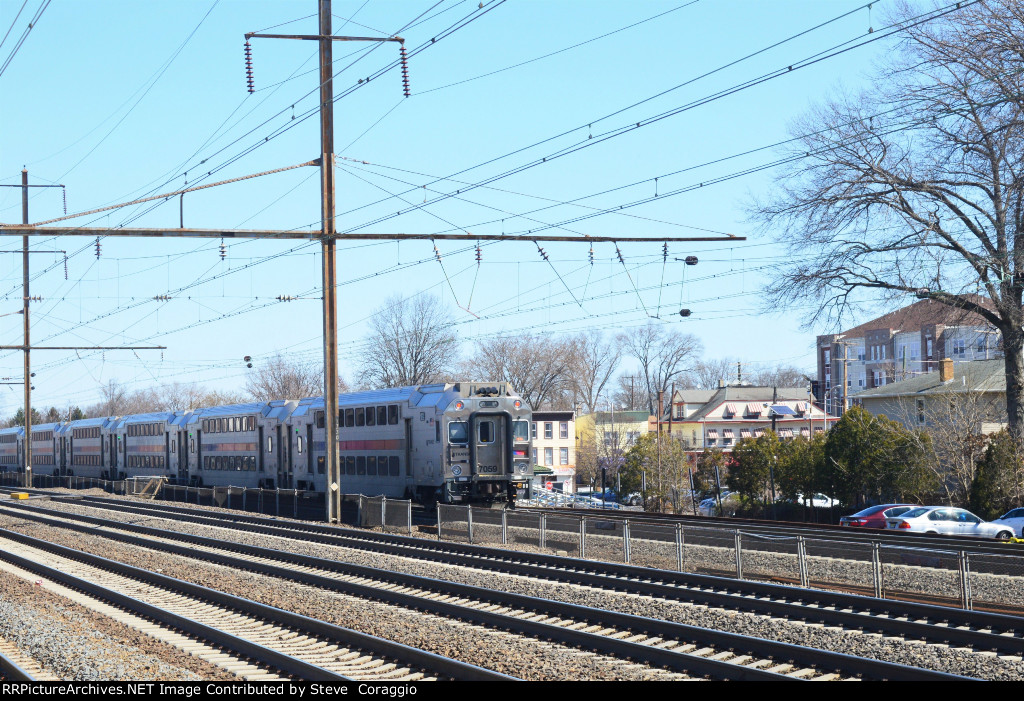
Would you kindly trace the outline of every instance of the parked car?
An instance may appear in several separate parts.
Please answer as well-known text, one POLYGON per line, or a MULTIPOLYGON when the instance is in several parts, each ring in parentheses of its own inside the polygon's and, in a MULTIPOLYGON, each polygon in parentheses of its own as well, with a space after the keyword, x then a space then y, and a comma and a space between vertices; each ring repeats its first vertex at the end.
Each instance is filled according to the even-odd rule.
POLYGON ((898 517, 916 506, 915 505, 903 504, 884 504, 869 507, 851 515, 841 517, 839 521, 840 526, 886 529, 886 519, 898 517))
POLYGON ((1008 540, 1014 536, 1014 530, 1009 526, 995 522, 987 522, 968 511, 959 508, 930 506, 913 508, 896 517, 886 519, 886 530, 896 530, 904 532, 945 534, 981 538, 992 538, 1000 540, 1008 540))
POLYGON ((641 493, 637 492, 633 492, 624 496, 620 500, 622 504, 633 506, 637 506, 643 504, 643 497, 641 493))
POLYGON ((814 495, 810 498, 809 503, 805 501, 803 494, 797 493, 793 502, 802 505, 808 505, 815 508, 831 508, 839 505, 839 501, 820 493, 814 495))
MULTIPOLYGON (((715 516, 724 515, 719 513, 718 497, 712 496, 699 502, 698 509, 699 516, 715 516)), ((721 493, 721 500, 723 509, 727 515, 734 513, 738 505, 738 496, 735 492, 724 490, 721 493)))
POLYGON ((1017 537, 1024 537, 1024 508, 1018 508, 1010 511, 992 522, 1011 527, 1017 537))

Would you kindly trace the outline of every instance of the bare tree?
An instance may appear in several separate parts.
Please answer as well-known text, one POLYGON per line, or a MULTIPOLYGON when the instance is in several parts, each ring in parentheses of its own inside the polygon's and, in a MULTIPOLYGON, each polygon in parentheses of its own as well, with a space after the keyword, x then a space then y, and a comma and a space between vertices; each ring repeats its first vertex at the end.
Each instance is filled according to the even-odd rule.
POLYGON ((806 372, 796 367, 779 365, 779 366, 763 368, 754 372, 751 377, 751 381, 754 385, 766 387, 802 387, 807 385, 806 372))
POLYGON ((297 399, 323 395, 323 367, 315 362, 305 362, 287 358, 279 352, 258 366, 246 379, 246 389, 254 401, 268 401, 278 399, 297 399))
POLYGON ((792 166, 772 198, 754 206, 753 215, 791 249, 794 261, 769 285, 769 305, 781 309, 794 298, 817 300, 818 310, 807 322, 835 321, 867 292, 894 300, 913 294, 984 318, 1001 332, 1005 356, 1006 400, 1010 431, 1019 438, 1024 427, 1024 234, 1024 87, 1024 4, 984 0, 912 19, 911 9, 901 8, 902 44, 865 94, 830 101, 799 124, 792 166))
POLYGON ((510 382, 514 388, 533 409, 549 407, 551 399, 560 392, 561 386, 567 381, 573 345, 565 340, 539 336, 516 336, 490 339, 478 342, 476 351, 464 366, 464 371, 475 379, 485 380, 490 379, 510 382))
POLYGON ((448 379, 459 358, 458 338, 452 328, 453 320, 439 298, 427 295, 420 295, 412 298, 392 297, 374 313, 370 321, 372 332, 366 340, 367 347, 359 372, 360 385, 376 388, 397 387, 442 381, 448 379))
POLYGON ((572 406, 581 405, 585 413, 592 413, 598 410, 601 399, 611 378, 617 370, 622 353, 614 340, 606 340, 600 331, 592 330, 571 338, 567 383, 570 387, 573 398, 572 406))
POLYGON ((697 361, 689 371, 685 374, 683 379, 684 383, 694 389, 717 389, 720 382, 728 382, 736 377, 737 371, 737 359, 727 357, 718 359, 705 359, 697 361))
POLYGON ((623 350, 639 362, 641 374, 636 382, 641 385, 643 400, 643 408, 653 414, 659 413, 655 410, 659 391, 664 392, 667 397, 671 382, 687 371, 703 349, 702 344, 695 336, 667 329, 664 325, 649 324, 622 334, 618 337, 623 350))

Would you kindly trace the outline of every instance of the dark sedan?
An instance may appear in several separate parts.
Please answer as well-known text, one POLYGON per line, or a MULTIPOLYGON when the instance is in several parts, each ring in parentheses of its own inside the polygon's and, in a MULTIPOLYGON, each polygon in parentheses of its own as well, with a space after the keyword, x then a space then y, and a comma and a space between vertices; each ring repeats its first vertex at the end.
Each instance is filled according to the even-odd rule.
POLYGON ((851 515, 842 517, 839 522, 841 526, 886 529, 886 519, 899 516, 915 506, 906 504, 884 504, 869 507, 851 515))

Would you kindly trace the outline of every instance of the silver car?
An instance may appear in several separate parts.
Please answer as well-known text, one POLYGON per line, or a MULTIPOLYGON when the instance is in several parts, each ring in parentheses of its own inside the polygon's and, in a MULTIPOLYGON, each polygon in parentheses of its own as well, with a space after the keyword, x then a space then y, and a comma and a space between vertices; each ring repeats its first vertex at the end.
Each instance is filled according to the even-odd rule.
POLYGON ((1014 536, 1013 528, 996 522, 986 522, 977 516, 966 510, 952 507, 914 507, 897 517, 886 519, 886 529, 915 533, 928 533, 1003 540, 1008 540, 1014 536))
POLYGON ((1024 538, 1024 508, 1011 509, 1012 510, 992 522, 1010 527, 1014 530, 1015 534, 1024 538))

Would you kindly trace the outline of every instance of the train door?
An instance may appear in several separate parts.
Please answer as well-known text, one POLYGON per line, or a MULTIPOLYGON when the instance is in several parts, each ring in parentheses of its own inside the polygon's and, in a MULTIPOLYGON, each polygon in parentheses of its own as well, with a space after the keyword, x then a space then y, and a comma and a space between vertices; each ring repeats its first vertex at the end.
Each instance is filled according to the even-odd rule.
MULTIPOLYGON (((257 451, 257 469, 261 476, 265 471, 265 456, 264 433, 264 428, 261 424, 258 428, 257 451)), ((262 475, 258 480, 262 484, 263 480, 262 475)))
POLYGON ((498 414, 477 416, 475 422, 476 460, 472 468, 476 474, 496 477, 505 473, 504 457, 506 452, 506 424, 507 418, 498 414))
POLYGON ((285 477, 284 464, 282 456, 282 428, 279 423, 275 428, 274 446, 276 450, 277 487, 285 487, 285 477))
POLYGON ((54 471, 63 474, 71 474, 69 467, 70 456, 73 454, 73 444, 69 447, 69 441, 73 441, 73 439, 66 437, 61 437, 60 442, 61 448, 59 460, 59 469, 54 471))
POLYGON ((179 429, 177 432, 176 446, 177 454, 177 479, 179 483, 183 483, 187 482, 188 472, 188 457, 185 431, 179 429))
POLYGON ((109 436, 109 470, 108 474, 112 480, 115 477, 118 464, 117 441, 116 435, 112 430, 109 436))
POLYGON ((286 481, 283 486, 290 489, 294 487, 293 477, 294 475, 293 444, 293 434, 288 425, 285 429, 287 437, 287 449, 284 453, 285 471, 285 477, 286 481))

